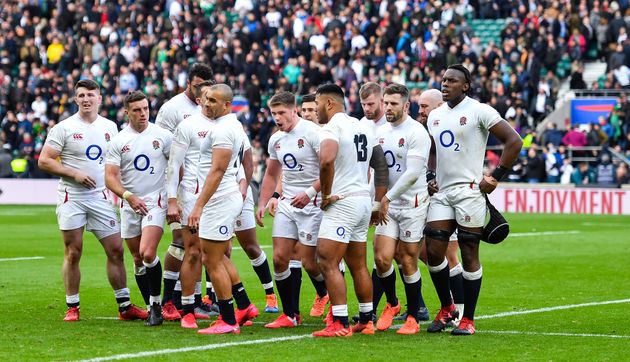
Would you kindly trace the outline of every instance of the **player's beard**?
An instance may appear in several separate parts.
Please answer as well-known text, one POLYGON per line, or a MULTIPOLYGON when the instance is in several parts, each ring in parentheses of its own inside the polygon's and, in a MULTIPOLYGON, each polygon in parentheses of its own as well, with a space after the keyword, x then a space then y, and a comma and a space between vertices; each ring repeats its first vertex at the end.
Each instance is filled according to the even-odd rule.
POLYGON ((387 121, 391 123, 395 123, 401 120, 403 115, 403 111, 399 111, 401 112, 392 112, 392 114, 387 114, 386 112, 386 117, 387 121))

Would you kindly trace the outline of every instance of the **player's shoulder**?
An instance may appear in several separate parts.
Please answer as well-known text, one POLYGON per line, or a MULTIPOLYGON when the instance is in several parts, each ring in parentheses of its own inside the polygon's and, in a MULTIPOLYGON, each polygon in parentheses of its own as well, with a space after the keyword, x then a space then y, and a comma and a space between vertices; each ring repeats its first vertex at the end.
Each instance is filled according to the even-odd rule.
POLYGON ((278 142, 280 140, 285 137, 287 133, 283 131, 279 130, 272 134, 269 140, 269 144, 274 144, 278 142))

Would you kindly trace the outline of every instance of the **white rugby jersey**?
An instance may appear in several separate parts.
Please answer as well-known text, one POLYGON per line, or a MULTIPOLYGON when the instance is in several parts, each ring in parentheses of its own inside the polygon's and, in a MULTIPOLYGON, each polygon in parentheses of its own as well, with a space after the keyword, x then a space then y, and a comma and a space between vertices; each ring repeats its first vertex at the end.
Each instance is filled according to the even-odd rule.
POLYGON ((377 122, 374 122, 374 120, 367 119, 365 116, 361 118, 360 122, 370 126, 371 129, 374 134, 376 134, 376 130, 380 127, 388 123, 384 112, 382 116, 377 122))
POLYGON ((164 196, 165 186, 165 177, 170 149, 173 137, 171 133, 153 124, 149 123, 145 130, 139 133, 130 126, 121 131, 112 141, 107 156, 107 164, 115 165, 120 167, 121 181, 125 189, 137 195, 149 206, 160 205, 164 196))
POLYGON ((172 98, 161 106, 156 119, 155 124, 173 133, 177 127, 181 122, 194 114, 199 112, 199 106, 186 95, 184 91, 172 98))
MULTIPOLYGON (((194 194, 198 193, 203 185, 198 185, 197 172, 197 168, 201 144, 206 137, 209 131, 215 123, 200 112, 198 112, 182 121, 176 128, 172 147, 177 147, 185 151, 183 176, 178 188, 194 194)), ((177 193, 177 189, 173 190, 168 189, 169 197, 176 197, 177 193)), ((175 176, 179 177, 179 171, 175 176)))
POLYGON ((501 117, 497 111, 489 105, 481 103, 466 96, 453 110, 445 103, 432 111, 429 115, 427 123, 428 129, 435 142, 437 158, 437 183, 441 190, 457 184, 478 184, 483 178, 483 165, 489 129, 500 121, 501 117))
POLYGON ((271 136, 268 146, 268 151, 271 159, 280 161, 282 168, 282 190, 284 198, 291 198, 304 191, 312 185, 315 181, 319 179, 319 159, 318 155, 320 146, 319 133, 322 128, 312 122, 299 118, 296 125, 290 132, 278 131, 271 136))
POLYGON ((228 167, 217 189, 211 199, 234 192, 239 192, 237 180, 237 175, 246 146, 249 142, 241 124, 234 114, 228 114, 215 120, 215 124, 209 131, 206 138, 201 142, 197 176, 199 184, 199 191, 201 191, 212 165, 212 156, 214 148, 222 148, 232 150, 232 155, 228 167))
POLYGON ((325 126, 321 129, 320 134, 321 143, 328 138, 336 142, 339 146, 337 155, 334 164, 334 176, 331 195, 345 196, 360 195, 370 196, 370 188, 368 182, 368 172, 369 164, 375 144, 375 136, 371 129, 366 125, 355 118, 340 112, 335 114, 325 126))
POLYGON ((420 163, 419 173, 420 177, 411 185, 403 193, 400 197, 392 199, 390 205, 393 207, 417 207, 428 195, 426 177, 427 163, 429 155, 431 142, 428 134, 424 127, 408 115, 405 120, 397 126, 393 126, 392 123, 388 123, 378 128, 376 134, 378 139, 378 143, 382 146, 384 154, 389 170, 389 190, 395 187, 408 187, 404 185, 395 185, 398 181, 407 170, 409 163, 420 163))
POLYGON ((51 129, 46 140, 45 144, 60 152, 61 164, 66 167, 82 171, 94 179, 97 186, 93 189, 89 189, 69 178, 63 177, 59 180, 58 189, 59 199, 64 201, 73 200, 88 200, 96 197, 105 198, 105 183, 104 179, 105 157, 111 140, 118 132, 116 124, 108 119, 98 116, 93 123, 84 122, 77 113, 60 122, 51 129))

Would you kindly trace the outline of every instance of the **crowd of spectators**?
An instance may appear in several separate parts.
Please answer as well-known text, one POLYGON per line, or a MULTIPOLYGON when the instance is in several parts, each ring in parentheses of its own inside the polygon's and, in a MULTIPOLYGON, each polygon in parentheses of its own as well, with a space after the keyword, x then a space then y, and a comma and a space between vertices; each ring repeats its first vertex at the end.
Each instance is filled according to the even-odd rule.
MULTIPOLYGON (((263 163, 267 142, 275 126, 265 105, 268 97, 280 89, 306 95, 324 82, 335 82, 347 90, 347 112, 356 117, 363 116, 357 91, 363 82, 374 81, 384 85, 393 82, 405 84, 412 88, 411 116, 417 115, 419 94, 425 88, 439 88, 443 69, 454 63, 463 63, 473 74, 473 96, 495 107, 525 138, 531 136, 536 125, 553 109, 560 83, 570 79, 573 88, 586 87, 582 78, 583 62, 590 59, 606 59, 612 66, 600 85, 607 88, 629 88, 630 40, 625 34, 630 26, 628 1, 586 0, 484 0, 310 1, 279 0, 265 1, 243 0, 221 2, 182 0, 107 1, 22 0, 2 2, 0 9, 0 118, 1 122, 0 178, 9 176, 2 165, 10 157, 24 159, 30 164, 20 177, 45 177, 34 166, 49 128, 76 111, 72 98, 72 86, 80 79, 91 78, 101 83, 103 96, 102 115, 124 126, 123 97, 130 90, 140 89, 149 95, 152 121, 163 102, 185 89, 188 66, 195 62, 209 63, 214 70, 216 81, 229 84, 248 104, 238 114, 249 134, 259 162, 263 163), (508 19, 499 43, 483 44, 471 25, 472 19, 508 19)), ((628 124, 625 119, 608 139, 609 144, 628 151, 628 124)))

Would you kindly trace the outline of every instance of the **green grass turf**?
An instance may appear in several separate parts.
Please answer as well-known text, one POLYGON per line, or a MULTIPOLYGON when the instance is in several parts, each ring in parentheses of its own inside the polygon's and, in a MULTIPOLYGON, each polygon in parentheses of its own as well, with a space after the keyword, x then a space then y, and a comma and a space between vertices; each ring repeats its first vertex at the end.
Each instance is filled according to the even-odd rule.
MULTIPOLYGON (((113 294, 105 275, 105 257, 100 246, 91 234, 87 233, 81 264, 81 321, 77 323, 62 323, 65 306, 64 291, 60 271, 63 253, 53 207, 25 206, 1 206, 0 211, 0 258, 43 256, 41 260, 17 261, 0 261, 0 358, 8 360, 73 360, 185 347, 307 335, 323 326, 321 319, 307 317, 314 292, 309 280, 304 277, 301 305, 305 325, 291 330, 267 330, 261 325, 272 320, 278 315, 263 313, 252 327, 245 327, 239 336, 201 336, 190 330, 181 329, 178 323, 167 322, 160 328, 147 328, 140 322, 123 322, 111 319, 117 315, 113 294)), ((624 360, 630 345, 630 333, 623 326, 629 302, 481 319, 476 322, 478 333, 471 337, 453 337, 446 333, 430 335, 425 332, 426 322, 422 323, 423 332, 414 336, 399 336, 392 330, 372 336, 355 335, 351 338, 319 339, 308 338, 251 345, 238 345, 202 351, 191 351, 145 357, 157 360, 262 360, 269 361, 292 360, 308 361, 347 360, 405 361, 412 360, 624 360), (603 334, 625 336, 621 338, 595 336, 563 336, 525 333, 603 334)), ((484 268, 483 285, 476 316, 574 304, 615 300, 630 298, 628 216, 524 215, 509 214, 513 233, 574 230, 573 234, 541 235, 514 237, 499 245, 482 244, 481 257, 484 268)), ((238 249, 233 255, 250 296, 262 312, 264 293, 244 253, 238 249)), ((421 265, 424 297, 433 317, 439 307, 427 269, 421 265)), ((133 276, 130 255, 126 252, 125 259, 133 303, 142 304, 133 276)), ((270 226, 257 230, 261 245, 270 245, 270 226)), ((349 299, 350 315, 357 312, 356 299, 351 292, 349 299)), ((167 234, 160 245, 162 259, 171 238, 167 234)), ((264 248, 271 263, 272 248, 264 248)), ((404 299, 399 279, 399 295, 404 299)))

